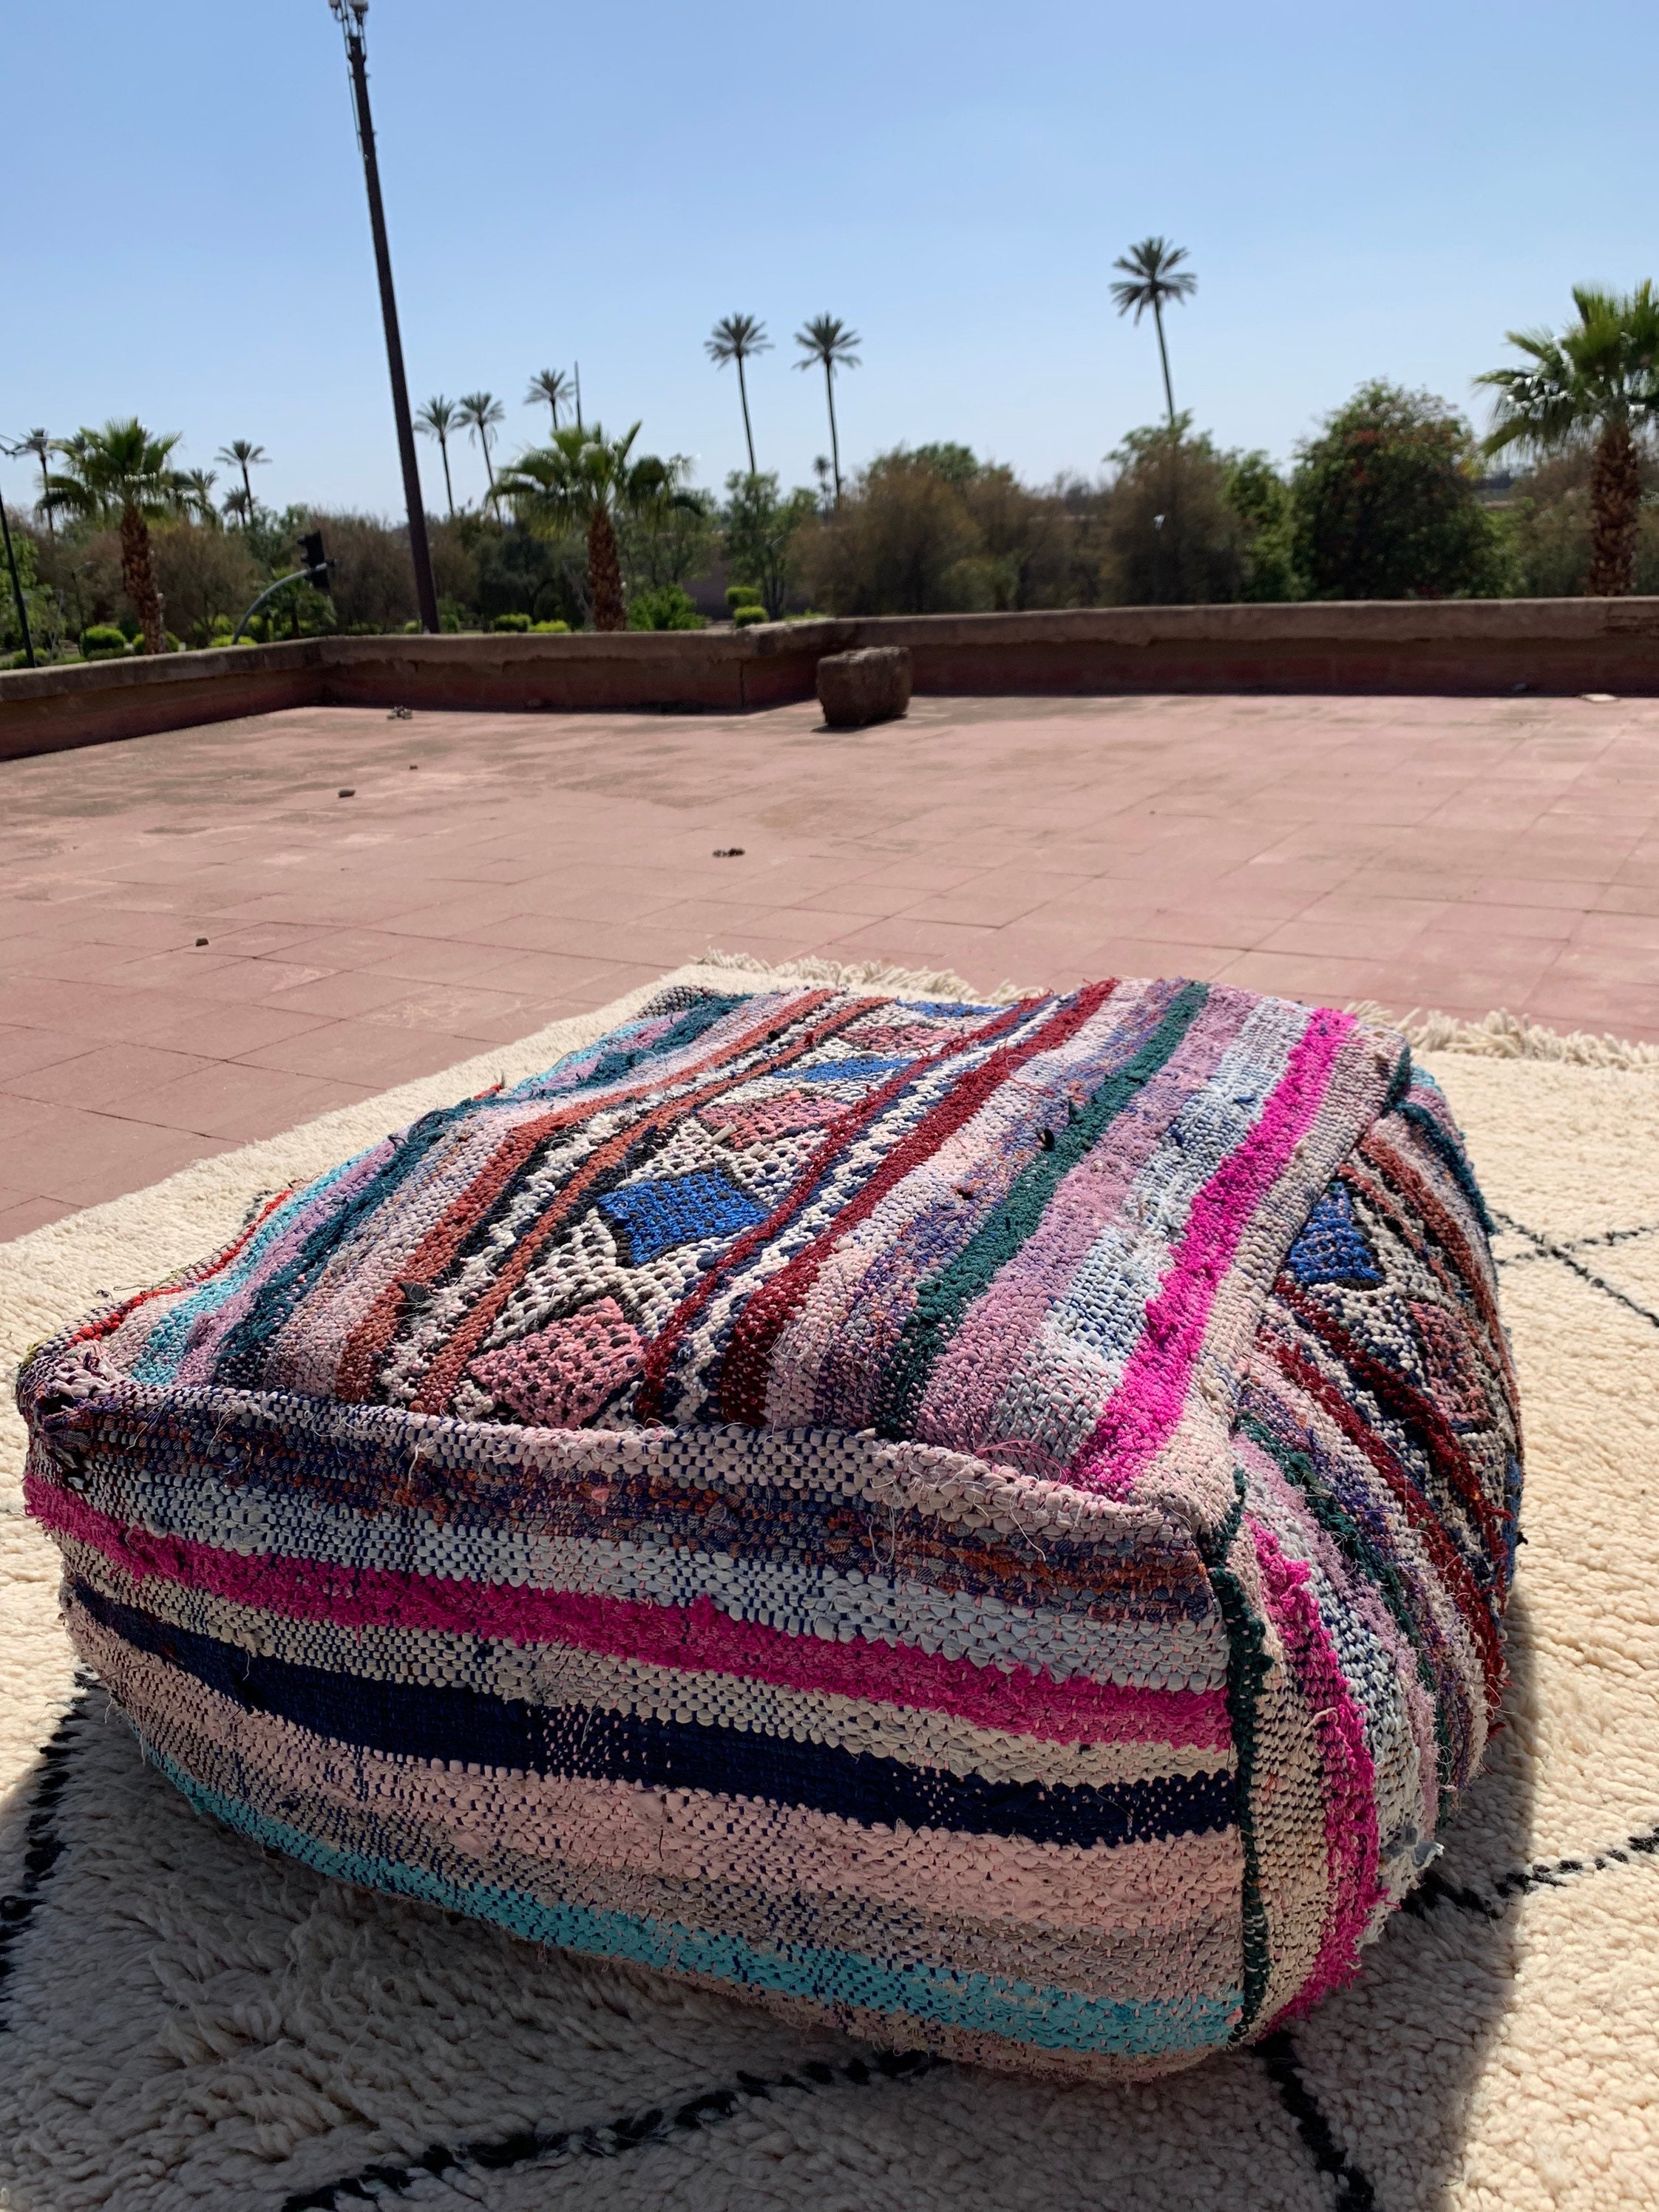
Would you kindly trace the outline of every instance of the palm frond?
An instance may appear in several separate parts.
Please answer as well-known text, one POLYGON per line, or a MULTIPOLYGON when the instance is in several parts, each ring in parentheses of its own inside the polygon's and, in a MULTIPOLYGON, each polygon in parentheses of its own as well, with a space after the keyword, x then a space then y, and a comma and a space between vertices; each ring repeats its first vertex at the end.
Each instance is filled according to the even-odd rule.
POLYGON ((98 431, 84 428, 58 444, 68 467, 46 477, 44 504, 50 509, 84 519, 103 520, 130 510, 149 518, 177 513, 186 493, 186 478, 171 465, 171 455, 179 441, 179 433, 155 436, 136 418, 112 418, 98 431))
POLYGON ((1182 265, 1187 261, 1187 249, 1173 246, 1162 236, 1150 236, 1130 247, 1126 254, 1116 258, 1112 266, 1126 272, 1123 279, 1111 283, 1109 289, 1120 313, 1132 313, 1137 324, 1145 312, 1188 299, 1197 289, 1196 274, 1182 265))
POLYGON ((439 394, 432 397, 415 411, 415 428, 422 434, 442 441, 459 427, 461 419, 458 405, 444 395, 439 394))
POLYGON ((705 350, 718 367, 738 362, 772 349, 763 322, 747 313, 733 313, 717 321, 708 340, 705 341, 705 350))
POLYGON ((1650 424, 1659 418, 1659 300, 1646 280, 1626 295, 1591 285, 1575 286, 1571 295, 1578 319, 1559 333, 1545 330, 1510 331, 1506 338, 1524 360, 1482 374, 1474 382, 1495 393, 1491 428, 1482 444, 1488 455, 1518 447, 1540 455, 1599 436, 1611 423, 1650 424))
POLYGON ((853 368, 860 365, 860 356, 855 349, 862 342, 858 333, 838 319, 826 314, 809 319, 795 335, 794 342, 804 356, 794 363, 796 368, 805 370, 821 366, 832 371, 838 368, 853 368))

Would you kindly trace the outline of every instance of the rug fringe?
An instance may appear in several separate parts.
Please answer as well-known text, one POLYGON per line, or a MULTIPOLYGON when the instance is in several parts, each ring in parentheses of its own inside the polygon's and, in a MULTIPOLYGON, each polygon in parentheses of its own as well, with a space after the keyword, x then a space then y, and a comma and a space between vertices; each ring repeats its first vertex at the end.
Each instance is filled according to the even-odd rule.
POLYGON ((747 953, 731 953, 711 948, 702 955, 699 964, 751 973, 762 977, 824 983, 845 989, 878 989, 984 1005, 1007 1005, 1037 994, 1006 981, 990 992, 981 991, 951 969, 908 969, 877 959, 843 963, 811 955, 775 964, 747 953))
MULTIPOLYGON (((1551 1061, 1578 1066, 1647 1072, 1659 1070, 1659 1045, 1581 1030, 1560 1032, 1498 1008, 1474 1022, 1419 1007, 1399 1018, 1373 1000, 1349 1001, 1346 1012, 1397 1030, 1417 1048, 1486 1057, 1551 1061)), ((844 963, 809 955, 775 963, 747 953, 709 948, 698 964, 752 974, 757 978, 818 982, 845 989, 886 990, 983 1005, 1007 1005, 1037 994, 1030 988, 1005 981, 991 992, 981 991, 951 969, 907 969, 877 959, 844 963)))
POLYGON ((1499 1008, 1474 1021, 1457 1018, 1437 1011, 1416 1009, 1398 1018, 1373 1000, 1351 1001, 1346 1011, 1363 1018, 1382 1021, 1401 1031, 1414 1048, 1485 1057, 1551 1061, 1578 1066, 1649 1072, 1659 1069, 1659 1045, 1582 1030, 1560 1032, 1499 1008))

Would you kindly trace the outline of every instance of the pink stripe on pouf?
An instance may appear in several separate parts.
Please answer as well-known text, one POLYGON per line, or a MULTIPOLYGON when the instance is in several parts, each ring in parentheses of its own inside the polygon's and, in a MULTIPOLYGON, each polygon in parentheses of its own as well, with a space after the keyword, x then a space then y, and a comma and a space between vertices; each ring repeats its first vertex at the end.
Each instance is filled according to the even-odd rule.
POLYGON ((485 1635, 520 1644, 559 1644, 690 1669, 712 1670, 896 1705, 956 1713, 979 1724, 1061 1742, 1132 1741, 1224 1749, 1231 1741, 1224 1692, 1158 1691, 1072 1678, 1063 1683, 1023 1665, 1012 1672, 861 1639, 843 1644, 731 1619, 703 1595, 684 1607, 498 1583, 489 1584, 265 1554, 246 1555, 118 1522, 32 1474, 25 1484, 29 1510, 46 1526, 77 1536, 138 1577, 153 1575, 246 1604, 352 1626, 385 1625, 485 1635))
POLYGON ((1286 1558, 1266 1525, 1249 1519, 1249 1528, 1260 1565, 1264 1597, 1309 1709, 1324 1770, 1323 1811, 1328 1873, 1328 1913, 1320 1948, 1306 1981, 1279 2018, 1299 2017, 1358 1971, 1358 1949, 1374 1908, 1385 1893, 1380 1878, 1374 1765, 1365 1741, 1364 1721, 1319 1613, 1306 1565, 1286 1558))
POLYGON ((1323 1010, 1314 1014, 1261 1119, 1196 1197, 1169 1275, 1146 1311, 1145 1326, 1120 1383, 1070 1470, 1069 1479, 1081 1487, 1123 1495, 1173 1433, 1182 1414, 1217 1291, 1261 1203, 1317 1113, 1336 1057, 1355 1023, 1347 1015, 1323 1010))

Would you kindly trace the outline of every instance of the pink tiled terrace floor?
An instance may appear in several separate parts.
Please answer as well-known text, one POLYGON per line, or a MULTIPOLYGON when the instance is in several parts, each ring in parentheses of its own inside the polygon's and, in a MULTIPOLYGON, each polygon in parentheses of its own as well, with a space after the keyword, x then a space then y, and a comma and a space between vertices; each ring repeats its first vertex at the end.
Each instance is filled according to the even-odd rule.
POLYGON ((1181 972, 1339 1002, 1360 997, 1476 1015, 1498 1005, 1553 1024, 1659 1038, 1659 702, 1154 698, 1092 702, 921 701, 904 725, 831 738, 808 706, 742 719, 421 714, 399 723, 377 711, 308 710, 0 765, 0 1239, 596 1004, 708 947, 953 966, 977 984, 1066 985, 1090 973, 1181 972))

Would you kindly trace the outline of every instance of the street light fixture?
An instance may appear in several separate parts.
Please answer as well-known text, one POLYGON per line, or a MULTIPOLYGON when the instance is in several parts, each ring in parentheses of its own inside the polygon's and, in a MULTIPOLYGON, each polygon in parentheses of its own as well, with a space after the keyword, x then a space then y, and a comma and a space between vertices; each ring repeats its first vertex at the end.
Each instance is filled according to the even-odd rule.
POLYGON ((363 27, 368 0, 329 0, 330 9, 342 27, 352 88, 358 138, 363 162, 381 304, 418 604, 422 629, 435 635, 441 627, 398 319, 368 94, 363 27))

